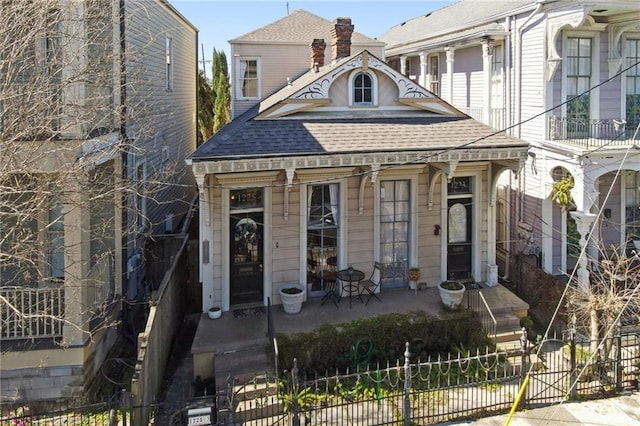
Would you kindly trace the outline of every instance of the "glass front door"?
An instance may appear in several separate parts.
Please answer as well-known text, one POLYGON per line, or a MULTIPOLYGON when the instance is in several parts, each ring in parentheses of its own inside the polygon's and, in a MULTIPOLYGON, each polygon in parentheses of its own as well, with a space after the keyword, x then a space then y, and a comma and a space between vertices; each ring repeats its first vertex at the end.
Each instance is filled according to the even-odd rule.
POLYGON ((460 177, 451 179, 448 185, 447 231, 447 279, 468 279, 471 272, 472 262, 472 210, 473 206, 472 189, 472 181, 471 177, 460 177))
POLYGON ((310 297, 325 295, 324 290, 328 285, 335 283, 337 266, 339 225, 339 184, 332 184, 308 185, 307 218, 307 282, 310 287, 309 292, 310 297))
POLYGON ((382 286, 387 287, 405 286, 407 281, 406 275, 408 266, 409 246, 410 204, 410 180, 390 180, 380 182, 380 257, 382 265, 382 286))

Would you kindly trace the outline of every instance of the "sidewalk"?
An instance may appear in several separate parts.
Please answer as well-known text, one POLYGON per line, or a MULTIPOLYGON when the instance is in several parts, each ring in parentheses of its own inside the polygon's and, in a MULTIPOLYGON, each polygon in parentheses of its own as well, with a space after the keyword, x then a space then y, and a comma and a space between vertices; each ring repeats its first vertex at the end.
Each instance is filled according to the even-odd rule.
MULTIPOLYGON (((634 392, 617 397, 583 402, 566 402, 562 404, 546 407, 519 411, 514 414, 510 422, 510 426, 549 425, 636 426, 640 424, 640 393, 634 392)), ((509 414, 504 414, 484 418, 472 421, 443 423, 443 425, 457 425, 468 424, 490 426, 504 426, 509 414)))

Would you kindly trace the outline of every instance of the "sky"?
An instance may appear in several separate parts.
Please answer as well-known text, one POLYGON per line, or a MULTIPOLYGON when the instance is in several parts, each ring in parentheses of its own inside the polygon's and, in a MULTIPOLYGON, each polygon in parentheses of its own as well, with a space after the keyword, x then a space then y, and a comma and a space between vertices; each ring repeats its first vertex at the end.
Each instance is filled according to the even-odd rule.
POLYGON ((228 41, 269 24, 286 16, 288 11, 302 9, 331 21, 339 17, 350 17, 356 31, 373 38, 377 38, 393 26, 415 17, 443 7, 454 2, 454 0, 423 0, 408 1, 354 0, 332 1, 325 0, 305 1, 279 1, 269 0, 253 1, 237 0, 233 1, 213 0, 168 0, 172 5, 199 30, 199 53, 200 67, 201 69, 203 56, 209 73, 213 49, 225 51, 228 61, 230 57, 230 49, 228 41))

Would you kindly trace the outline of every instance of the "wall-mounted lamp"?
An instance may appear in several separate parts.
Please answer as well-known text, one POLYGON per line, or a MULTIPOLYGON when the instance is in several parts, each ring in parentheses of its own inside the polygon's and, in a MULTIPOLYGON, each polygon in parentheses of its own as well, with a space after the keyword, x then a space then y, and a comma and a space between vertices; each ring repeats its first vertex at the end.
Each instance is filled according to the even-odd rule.
POLYGON ((610 219, 611 217, 611 213, 612 213, 610 208, 605 208, 603 214, 604 212, 604 216, 606 219, 610 219))
POLYGON ((434 224, 434 235, 436 235, 436 236, 440 234, 440 225, 436 224, 435 226, 434 224))

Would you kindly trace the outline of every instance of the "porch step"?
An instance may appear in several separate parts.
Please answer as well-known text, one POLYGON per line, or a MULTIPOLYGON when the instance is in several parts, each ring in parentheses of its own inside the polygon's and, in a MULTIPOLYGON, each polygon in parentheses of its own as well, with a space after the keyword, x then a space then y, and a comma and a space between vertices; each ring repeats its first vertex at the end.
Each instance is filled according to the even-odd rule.
POLYGON ((263 375, 267 372, 271 372, 274 369, 266 352, 267 340, 265 339, 263 344, 254 344, 220 353, 215 353, 215 367, 216 387, 219 389, 225 389, 227 382, 229 376, 235 379, 235 383, 247 382, 257 376, 263 375))
POLYGON ((520 320, 517 316, 510 312, 503 312, 495 313, 494 311, 494 316, 496 320, 496 333, 503 333, 514 332, 521 333, 520 320))

